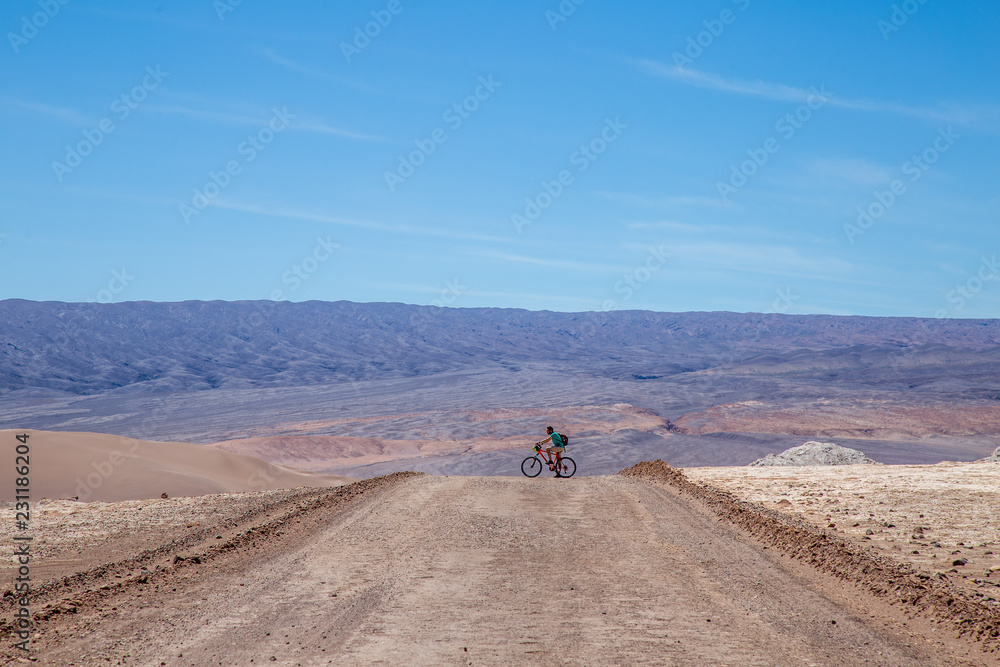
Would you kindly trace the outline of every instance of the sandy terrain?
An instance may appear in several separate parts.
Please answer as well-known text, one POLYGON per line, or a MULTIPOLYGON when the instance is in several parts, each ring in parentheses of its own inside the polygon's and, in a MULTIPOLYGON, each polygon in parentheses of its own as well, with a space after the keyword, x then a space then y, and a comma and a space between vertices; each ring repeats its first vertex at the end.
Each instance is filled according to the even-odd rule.
MULTIPOLYGON (((164 493, 171 497, 302 487, 332 486, 344 483, 348 478, 316 475, 275 465, 259 459, 187 443, 169 442, 148 442, 116 436, 91 433, 0 430, 0 442, 9 453, 9 467, 15 466, 13 447, 16 433, 29 434, 31 498, 35 500, 78 497, 80 501, 111 501, 160 497, 164 493)), ((0 475, 0 501, 14 501, 14 474, 0 475)))
POLYGON ((394 476, 322 491, 226 532, 216 544, 209 540, 186 544, 147 562, 90 573, 40 600, 35 649, 40 664, 81 665, 335 664, 618 665, 625 664, 810 666, 996 664, 994 657, 919 618, 911 618, 864 591, 788 559, 717 518, 713 511, 665 482, 617 476, 575 479, 394 476))
POLYGON ((656 431, 666 434, 667 421, 648 410, 623 403, 611 405, 586 405, 547 409, 500 409, 443 413, 415 413, 293 423, 274 428, 279 434, 229 440, 208 445, 213 448, 263 459, 273 463, 311 471, 324 471, 351 466, 361 466, 405 459, 411 464, 414 459, 442 457, 529 449, 532 443, 543 438, 545 425, 557 424, 560 431, 572 433, 572 441, 605 437, 623 431, 656 431))
POLYGON ((684 472, 691 481, 707 482, 718 488, 733 492, 740 498, 802 518, 820 528, 872 546, 927 573, 938 573, 991 603, 1000 598, 1000 507, 1000 463, 964 464, 946 463, 923 466, 882 466, 862 465, 819 467, 771 467, 687 468, 684 472), (967 561, 964 565, 953 565, 959 559, 967 561))

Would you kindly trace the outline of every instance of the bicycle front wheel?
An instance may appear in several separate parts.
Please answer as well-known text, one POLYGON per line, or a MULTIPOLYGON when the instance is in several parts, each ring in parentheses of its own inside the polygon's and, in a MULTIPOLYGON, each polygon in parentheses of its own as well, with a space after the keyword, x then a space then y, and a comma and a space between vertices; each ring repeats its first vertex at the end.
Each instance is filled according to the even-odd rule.
POLYGON ((542 469, 542 463, 535 455, 524 459, 521 465, 521 470, 524 475, 531 478, 536 477, 539 475, 542 469))
POLYGON ((557 474, 567 478, 573 476, 576 471, 576 465, 574 459, 567 457, 562 457, 557 467, 557 474))

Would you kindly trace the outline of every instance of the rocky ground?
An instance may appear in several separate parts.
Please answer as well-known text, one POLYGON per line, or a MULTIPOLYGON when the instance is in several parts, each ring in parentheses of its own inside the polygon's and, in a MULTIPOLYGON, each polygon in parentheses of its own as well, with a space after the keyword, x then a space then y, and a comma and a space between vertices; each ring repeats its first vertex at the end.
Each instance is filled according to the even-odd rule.
MULTIPOLYGON (((279 510, 293 501, 316 494, 317 490, 291 489, 283 490, 113 502, 78 502, 70 500, 43 500, 33 506, 28 534, 32 536, 33 570, 35 578, 52 580, 105 564, 120 561, 174 542, 183 542, 197 536, 213 538, 230 527, 279 510)), ((0 512, 0 534, 5 544, 14 544, 13 536, 22 532, 15 530, 15 510, 7 502, 0 512)), ((0 566, 0 580, 8 582, 14 579, 14 557, 9 557, 0 566)))
POLYGON ((691 481, 708 483, 748 501, 801 518, 816 527, 864 545, 870 545, 893 558, 908 563, 933 576, 946 579, 993 605, 1000 596, 1000 478, 1000 463, 943 463, 923 466, 883 466, 863 465, 841 466, 686 468, 685 473, 691 481))
MULTIPOLYGON (((35 526, 36 536, 49 538, 47 556, 70 553, 74 543, 135 550, 156 543, 136 534, 146 520, 163 543, 114 562, 96 550, 76 562, 79 573, 42 584, 34 596, 33 658, 41 664, 77 665, 334 664, 508 664, 843 665, 995 665, 1000 612, 953 590, 948 580, 926 580, 899 569, 895 560, 869 555, 823 530, 757 505, 743 505, 724 492, 689 481, 682 472, 660 462, 638 465, 621 475, 575 479, 451 477, 400 474, 335 488, 158 501, 43 507, 35 526), (103 539, 86 534, 92 521, 103 539)), ((0 663, 18 662, 5 637, 0 663)), ((5 595, 0 611, 10 619, 11 600, 5 595)))

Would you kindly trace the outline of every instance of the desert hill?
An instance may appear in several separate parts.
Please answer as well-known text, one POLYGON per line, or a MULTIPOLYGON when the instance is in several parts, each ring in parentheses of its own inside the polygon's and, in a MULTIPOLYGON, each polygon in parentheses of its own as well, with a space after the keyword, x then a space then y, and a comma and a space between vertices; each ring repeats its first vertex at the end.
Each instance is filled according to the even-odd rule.
POLYGON ((501 309, 461 309, 341 302, 216 302, 85 304, 0 300, 0 428, 103 432, 151 441, 181 441, 206 444, 284 464, 354 476, 391 472, 396 464, 434 472, 491 475, 512 469, 511 461, 551 424, 573 436, 573 445, 590 459, 586 471, 612 472, 641 460, 665 458, 683 465, 742 465, 810 439, 867 441, 862 450, 887 463, 935 463, 942 460, 970 461, 990 454, 1000 442, 1000 321, 761 314, 620 312, 562 313, 501 309), (646 416, 626 425, 615 405, 628 405, 646 416))
POLYGON ((315 302, 213 302, 88 304, 11 300, 0 301, 0 392, 36 387, 86 395, 128 386, 145 391, 181 391, 218 388, 277 387, 428 375, 457 370, 492 368, 516 371, 519 364, 541 362, 580 369, 593 376, 639 380, 656 380, 719 368, 746 373, 762 372, 848 374, 857 368, 882 368, 884 373, 929 364, 1000 364, 1000 320, 953 320, 720 313, 659 313, 643 311, 563 313, 500 309, 452 309, 387 303, 315 302))
MULTIPOLYGON (((333 486, 350 481, 346 478, 311 474, 268 463, 257 458, 181 442, 146 442, 123 437, 92 433, 27 431, 30 450, 30 494, 33 501, 76 497, 83 501, 117 501, 160 497, 164 493, 171 497, 302 487, 333 486)), ((14 474, 0 476, 0 501, 14 501, 14 474)), ((18 431, 1 430, 0 439, 12 451, 18 431)))

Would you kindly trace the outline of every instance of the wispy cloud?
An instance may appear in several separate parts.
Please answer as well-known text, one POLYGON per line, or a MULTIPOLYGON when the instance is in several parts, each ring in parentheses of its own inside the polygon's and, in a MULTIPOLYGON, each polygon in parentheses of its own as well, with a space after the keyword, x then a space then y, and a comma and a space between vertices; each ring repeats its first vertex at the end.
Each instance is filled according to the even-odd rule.
POLYGON ((260 54, 271 62, 301 75, 312 78, 334 82, 360 91, 375 94, 382 94, 382 92, 368 84, 330 73, 328 71, 306 65, 278 54, 270 49, 264 49, 260 54))
POLYGON ((806 256, 795 247, 764 244, 706 242, 696 243, 674 243, 670 245, 671 255, 677 263, 691 264, 721 271, 727 270, 821 281, 893 288, 895 285, 886 284, 845 277, 863 275, 862 268, 846 260, 828 257, 806 256))
POLYGON ((132 202, 151 205, 176 207, 178 203, 176 199, 129 192, 117 192, 98 188, 61 184, 57 186, 46 185, 35 190, 51 195, 64 196, 68 195, 116 201, 132 202))
POLYGON ((560 269, 588 272, 610 272, 627 271, 629 267, 585 262, 575 262, 571 261, 510 254, 493 251, 479 250, 469 252, 469 254, 499 261, 521 263, 560 269))
POLYGON ((598 195, 608 199, 651 208, 688 207, 706 206, 712 208, 734 208, 734 204, 722 202, 718 197, 698 196, 672 196, 674 195, 652 197, 622 192, 596 191, 598 195))
MULTIPOLYGON (((198 109, 177 105, 167 106, 147 105, 147 109, 153 112, 170 115, 178 115, 201 121, 232 125, 252 127, 261 127, 267 124, 269 120, 268 116, 255 116, 229 112, 198 109)), ((321 133, 365 141, 388 141, 383 137, 356 132, 328 125, 321 122, 317 122, 294 120, 290 126, 291 130, 321 133)))
POLYGON ((270 217, 301 220, 411 235, 497 243, 509 243, 517 241, 507 238, 446 230, 390 224, 373 221, 357 220, 307 211, 279 208, 271 208, 219 199, 213 201, 210 205, 219 208, 270 217))
POLYGON ((337 76, 323 70, 305 65, 293 60, 279 55, 270 49, 264 49, 261 53, 266 59, 273 63, 292 71, 309 77, 322 79, 336 82, 351 86, 360 85, 353 81, 344 77, 337 76))
POLYGON ((325 134, 366 141, 386 142, 391 140, 382 136, 365 134, 331 126, 318 122, 312 122, 304 121, 293 125, 291 129, 296 130, 320 133, 325 134))
POLYGON ((693 233, 706 231, 714 229, 718 229, 718 227, 713 225, 698 225, 687 223, 683 223, 672 221, 656 221, 652 222, 642 221, 635 221, 626 224, 627 228, 632 230, 647 229, 659 229, 678 232, 693 233))
POLYGON ((4 107, 11 107, 45 115, 76 126, 84 126, 96 124, 96 120, 73 109, 51 105, 44 103, 8 97, 0 98, 4 107))
POLYGON ((177 115, 208 122, 213 122, 230 125, 253 126, 259 126, 267 123, 267 118, 225 112, 197 109, 176 105, 171 106, 147 105, 145 109, 152 112, 168 115, 177 115))
MULTIPOLYGON (((688 85, 725 92, 779 101, 802 103, 816 95, 816 90, 822 91, 822 85, 815 90, 758 80, 750 81, 727 78, 714 74, 667 64, 652 60, 640 59, 632 61, 638 68, 656 76, 673 80, 688 85)), ((940 123, 951 123, 982 129, 996 129, 996 124, 1000 118, 1000 109, 994 107, 968 108, 952 105, 944 105, 939 108, 932 108, 857 98, 842 97, 832 90, 825 105, 853 110, 886 113, 909 116, 940 123)))
POLYGON ((877 164, 863 159, 847 158, 826 158, 815 160, 808 165, 808 169, 812 174, 827 180, 833 180, 866 186, 877 186, 891 181, 898 174, 898 169, 889 166, 877 164))

